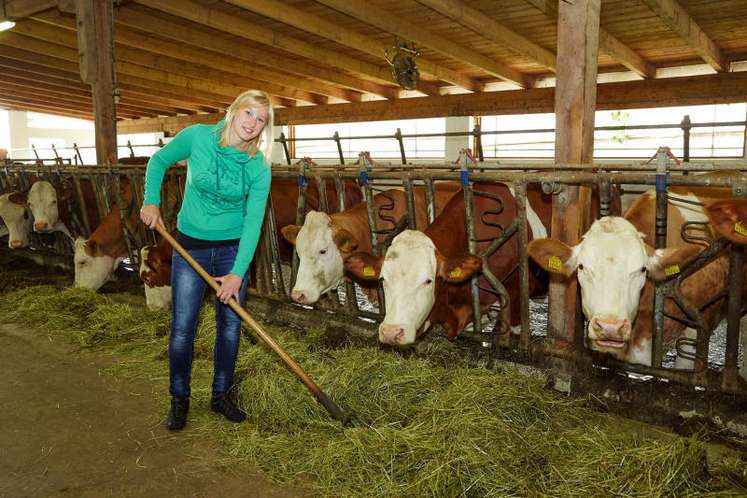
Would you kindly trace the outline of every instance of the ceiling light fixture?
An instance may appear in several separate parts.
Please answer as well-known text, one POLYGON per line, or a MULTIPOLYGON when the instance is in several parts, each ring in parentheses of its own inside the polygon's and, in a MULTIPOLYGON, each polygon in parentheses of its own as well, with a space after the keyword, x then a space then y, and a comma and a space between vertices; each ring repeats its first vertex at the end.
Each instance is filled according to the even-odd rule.
POLYGON ((0 31, 4 31, 12 29, 15 26, 15 22, 11 21, 2 21, 4 22, 0 22, 0 31))

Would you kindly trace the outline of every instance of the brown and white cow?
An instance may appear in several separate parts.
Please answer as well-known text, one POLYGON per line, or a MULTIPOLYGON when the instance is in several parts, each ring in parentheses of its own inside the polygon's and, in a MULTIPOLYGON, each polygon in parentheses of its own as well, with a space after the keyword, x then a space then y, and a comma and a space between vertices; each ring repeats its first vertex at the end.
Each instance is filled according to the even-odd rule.
MULTIPOLYGON (((686 221, 712 221, 698 235, 712 239, 730 223, 732 227, 741 220, 737 203, 727 200, 731 190, 697 187, 673 187, 669 193, 678 198, 703 203, 708 207, 671 200, 668 206, 667 249, 653 250, 655 226, 655 192, 641 193, 623 217, 605 217, 595 222, 575 247, 553 239, 530 242, 528 249, 529 255, 546 270, 570 276, 576 274, 581 288, 583 311, 588 323, 586 331, 588 347, 631 363, 651 365, 653 283, 646 277, 677 273, 681 265, 697 256, 704 246, 684 242, 680 236, 680 229, 686 221)), ((682 296, 697 307, 708 305, 703 312, 710 331, 726 313, 724 299, 708 304, 709 298, 726 286, 728 275, 728 256, 721 255, 683 281, 681 288, 682 296)), ((667 317, 664 332, 665 340, 670 346, 679 337, 695 338, 695 330, 667 317)), ((667 299, 665 315, 683 317, 681 310, 667 299)), ((678 356, 676 363, 677 368, 692 368, 692 361, 678 356)), ((732 237, 740 236, 732 230, 732 237)))
MULTIPOLYGON (((81 216, 83 208, 79 204, 72 178, 69 177, 54 183, 44 180, 38 181, 31 186, 25 200, 32 213, 34 220, 33 228, 36 233, 50 233, 56 231, 62 232, 69 236, 74 232, 73 215, 81 216)), ((99 222, 99 215, 96 203, 95 194, 92 182, 86 178, 80 178, 79 183, 85 204, 85 212, 91 226, 96 227, 99 222)))
POLYGON ((0 218, 4 222, 8 237, 8 246, 12 249, 20 249, 28 247, 32 230, 32 226, 33 220, 28 210, 23 202, 17 202, 16 193, 7 193, 0 196, 0 218))
POLYGON ((144 289, 147 308, 154 310, 157 309, 166 309, 170 308, 172 295, 170 282, 172 255, 172 246, 162 237, 156 245, 144 246, 141 250, 141 259, 139 275, 144 284, 144 289))
MULTIPOLYGON (((308 212, 303 226, 289 225, 280 230, 285 239, 296 246, 299 262, 297 277, 291 296, 294 301, 303 304, 311 304, 317 302, 321 296, 338 285, 344 275, 343 259, 355 251, 371 252, 371 242, 366 203, 362 202, 341 213, 329 214, 314 211, 308 212)), ((377 231, 390 230, 394 228, 398 220, 407 213, 406 196, 402 190, 391 189, 374 196, 374 213, 377 231)), ((459 189, 459 185, 455 183, 441 183, 436 185, 434 202, 437 215, 441 212, 448 201, 459 189)), ((414 199, 417 229, 424 229, 427 225, 427 207, 424 188, 414 188, 414 199)))
MULTIPOLYGON (((358 280, 383 280, 386 314, 379 328, 379 341, 395 345, 411 344, 432 326, 438 324, 444 327, 449 337, 456 337, 473 318, 469 278, 481 270, 481 258, 469 255, 463 194, 459 191, 449 202, 431 226, 422 231, 407 230, 396 237, 383 257, 374 257, 369 253, 358 252, 345 259, 345 269, 358 280)), ((482 251, 502 232, 492 224, 508 227, 517 215, 515 199, 509 187, 503 184, 478 184, 474 184, 474 204, 477 251, 482 251), (498 212, 496 201, 478 193, 486 192, 502 199, 503 209, 498 212)), ((487 258, 490 270, 506 287, 512 303, 519 303, 519 277, 515 267, 519 261, 518 242, 515 236, 487 258)), ((528 193, 530 237, 545 237, 550 223, 550 197, 533 190, 528 193)), ((480 308, 485 309, 497 300, 492 292, 480 291, 480 308)), ((520 324, 520 306, 511 306, 511 326, 520 324)), ((531 275, 529 284, 533 292, 539 282, 531 275)), ((484 276, 480 278, 480 287, 491 288, 484 276)))

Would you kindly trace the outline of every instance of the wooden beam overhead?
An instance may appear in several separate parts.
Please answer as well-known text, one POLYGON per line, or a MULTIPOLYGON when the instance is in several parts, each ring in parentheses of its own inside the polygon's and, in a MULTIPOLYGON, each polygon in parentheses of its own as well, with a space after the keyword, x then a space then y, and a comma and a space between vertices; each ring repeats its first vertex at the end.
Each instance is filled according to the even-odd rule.
POLYGON ((260 51, 243 44, 238 44, 223 32, 210 28, 201 28, 173 22, 163 18, 145 14, 131 7, 119 9, 116 15, 116 24, 157 34, 180 43, 213 51, 222 56, 229 55, 241 61, 244 65, 248 63, 260 67, 256 69, 272 68, 301 76, 311 81, 317 81, 361 92, 368 93, 389 99, 394 99, 398 97, 397 89, 350 76, 344 73, 299 61, 291 60, 260 51))
MULTIPOLYGON (((395 103, 383 101, 276 109, 275 120, 276 125, 332 123, 461 116, 553 113, 555 88, 534 88, 536 89, 401 99, 395 103)), ((659 107, 666 107, 674 105, 698 105, 747 102, 747 72, 735 72, 710 75, 597 84, 596 110, 610 110, 659 107)), ((143 132, 160 130, 164 127, 177 130, 196 122, 209 122, 217 115, 202 114, 188 117, 160 118, 148 122, 126 123, 130 128, 143 132)))
MULTIPOLYGON (((232 102, 230 98, 212 94, 208 95, 173 86, 160 84, 140 78, 123 75, 118 75, 118 83, 121 90, 130 91, 160 99, 178 101, 180 105, 201 106, 195 110, 203 112, 215 112, 218 107, 224 107, 217 104, 225 100, 225 107, 232 102)), ((80 82, 77 64, 73 65, 63 60, 23 50, 8 46, 0 45, 0 66, 11 68, 15 71, 26 72, 47 78, 54 76, 75 82, 80 82)))
MULTIPOLYGON (((656 77, 656 68, 630 48, 600 26, 599 33, 599 49, 617 61, 630 70, 642 77, 652 79, 656 77)), ((558 0, 524 0, 528 3, 532 5, 551 19, 558 19, 558 0)))
POLYGON ((456 0, 416 0, 421 4, 430 8, 503 47, 508 48, 533 60, 548 69, 554 72, 556 68, 556 58, 555 54, 513 31, 502 24, 492 19, 484 13, 471 7, 466 3, 456 0))
MULTIPOLYGON (((201 65, 220 71, 242 77, 249 82, 257 80, 261 80, 270 84, 281 81, 287 86, 293 87, 302 91, 333 97, 350 102, 361 101, 361 93, 321 83, 316 83, 312 80, 259 67, 248 67, 243 60, 235 58, 229 53, 222 53, 219 58, 211 51, 196 47, 186 47, 182 44, 159 38, 131 29, 119 27, 115 34, 115 40, 118 45, 158 54, 191 63, 201 65)), ((76 30, 74 20, 57 12, 49 12, 33 16, 34 20, 70 30, 76 30)), ((161 34, 159 30, 153 32, 161 34)))
MULTIPOLYGON (((273 83, 264 82, 202 65, 127 47, 120 44, 117 48, 117 65, 119 70, 126 66, 135 71, 129 64, 136 64, 145 68, 155 69, 176 77, 182 78, 186 81, 191 81, 193 85, 216 84, 215 88, 221 88, 215 93, 224 93, 235 97, 248 88, 254 87, 266 91, 272 95, 300 100, 311 103, 323 104, 327 102, 324 96, 273 83)), ((62 29, 46 23, 32 20, 18 22, 13 31, 40 40, 60 45, 72 50, 75 46, 75 33, 66 29, 62 29)), ((150 39, 150 43, 157 47, 158 42, 150 39)))
POLYGON ((405 40, 411 41, 418 45, 431 48, 446 56, 473 66, 492 75, 513 83, 523 88, 531 87, 533 83, 533 78, 493 59, 459 44, 453 42, 440 35, 433 33, 417 24, 414 20, 404 19, 400 16, 392 14, 366 0, 317 0, 318 2, 359 20, 375 26, 387 32, 392 33, 405 40))
POLYGON ((69 109, 58 106, 39 105, 26 101, 20 101, 12 99, 6 99, 0 96, 0 108, 19 111, 30 111, 55 115, 59 115, 92 121, 93 117, 92 112, 73 109, 69 109))
MULTIPOLYGON (((339 25, 323 18, 294 7, 285 2, 277 0, 226 0, 232 4, 247 9, 269 18, 295 27, 341 44, 383 59, 385 52, 390 46, 383 42, 339 25)), ((480 91, 483 85, 473 79, 460 74, 425 58, 418 58, 418 66, 421 71, 437 79, 443 80, 471 91, 480 91)))
POLYGON ((642 0, 671 30, 681 38, 707 63, 717 71, 725 71, 729 68, 720 49, 698 25, 681 5, 675 0, 642 0))
POLYGON ((2 9, 3 15, 0 19, 0 21, 6 20, 17 20, 37 13, 46 10, 57 7, 59 1, 55 0, 2 0, 2 9))
MULTIPOLYGON (((368 63, 359 59, 331 50, 324 49, 259 25, 255 23, 250 23, 236 17, 214 9, 209 8, 190 0, 134 0, 145 6, 250 40, 334 67, 354 72, 374 81, 392 84, 391 73, 388 67, 368 63)), ((438 90, 434 87, 433 94, 437 94, 438 90)), ((255 46, 254 50, 262 50, 255 46)))

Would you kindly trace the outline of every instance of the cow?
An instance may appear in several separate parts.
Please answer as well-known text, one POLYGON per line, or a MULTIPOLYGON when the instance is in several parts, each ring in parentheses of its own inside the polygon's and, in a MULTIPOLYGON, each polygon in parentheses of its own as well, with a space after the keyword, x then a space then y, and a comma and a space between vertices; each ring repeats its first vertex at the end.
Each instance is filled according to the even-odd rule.
MULTIPOLYGON (((285 239, 296 246, 299 259, 297 278, 291 294, 292 299, 301 304, 312 304, 318 301, 321 296, 337 286, 344 276, 343 260, 355 250, 370 252, 372 247, 367 214, 367 204, 363 202, 341 213, 329 214, 313 211, 308 213, 303 226, 289 225, 280 230, 285 239)), ((374 212, 377 231, 392 230, 400 218, 407 213, 406 194, 402 190, 391 189, 374 196, 374 212)), ((459 189, 458 184, 450 183, 436 184, 434 205, 438 215, 448 201, 459 189)), ((424 188, 414 188, 414 202, 417 228, 424 229, 427 224, 426 202, 424 188)))
POLYGON ((139 275, 144 284, 144 289, 146 302, 146 306, 150 309, 168 309, 171 305, 171 290, 170 281, 172 254, 172 246, 162 237, 156 245, 144 246, 141 250, 141 259, 139 275))
POLYGON ((0 196, 0 217, 3 221, 8 234, 8 247, 11 249, 21 249, 29 246, 33 220, 24 203, 17 202, 17 193, 6 193, 0 196))
MULTIPOLYGON (((381 278, 385 296, 385 316, 378 330, 379 341, 386 344, 401 346, 413 343, 434 325, 442 325, 451 339, 460 334, 473 317, 473 311, 469 279, 482 270, 481 258, 468 254, 468 240, 465 216, 464 195, 460 192, 454 195, 434 222, 423 231, 406 230, 395 238, 384 256, 375 257, 366 252, 355 252, 344 260, 345 270, 358 281, 375 281, 381 278)), ((517 215, 516 202, 511 190, 506 184, 488 184, 474 183, 474 221, 478 252, 483 251, 494 237, 501 236, 502 230, 496 226, 508 227, 517 215), (497 202, 485 194, 500 198, 504 209, 497 209, 497 202)), ((504 244, 488 257, 487 262, 490 270, 506 287, 512 303, 519 303, 519 276, 515 268, 519 261, 518 242, 515 236, 504 244)), ((527 207, 530 238, 546 237, 551 215, 551 198, 537 190, 529 190, 527 207)), ((481 290, 479 294, 481 309, 486 309, 498 299, 493 292, 481 290)), ((520 322, 520 306, 511 306, 511 325, 514 329, 520 322)), ((534 292, 542 285, 532 273, 530 277, 530 291, 534 292)), ((480 288, 491 288, 483 275, 480 279, 480 288)))
MULTIPOLYGON (((83 207, 79 203, 74 180, 69 176, 53 183, 45 180, 38 181, 33 184, 24 199, 32 213, 34 220, 33 228, 36 233, 50 233, 58 230, 70 237, 75 233, 82 222, 83 207), (78 228, 74 224, 74 216, 78 216, 78 228)), ((98 224, 100 219, 97 207, 94 186, 89 178, 80 178, 79 183, 85 206, 85 213, 90 225, 94 227, 98 224)))
MULTIPOLYGON (((595 222, 575 247, 553 239, 530 242, 528 249, 529 256, 546 270, 569 277, 576 274, 581 290, 583 313, 587 320, 586 343, 590 349, 629 363, 651 366, 653 300, 654 286, 652 279, 658 279, 678 273, 681 266, 696 257, 704 245, 684 241, 679 234, 684 222, 693 221, 705 223, 696 235, 712 240, 726 230, 723 220, 728 219, 733 227, 741 219, 733 201, 728 200, 732 190, 706 187, 674 187, 668 192, 672 197, 668 205, 667 242, 665 249, 654 250, 656 192, 645 192, 635 200, 623 217, 605 217, 595 222)), ((697 307, 706 306, 703 312, 709 333, 725 314, 725 299, 709 303, 710 298, 720 289, 725 287, 728 280, 728 257, 722 254, 682 281, 680 289, 684 298, 697 307)), ((667 317, 685 317, 677 305, 667 299, 665 306, 664 340, 669 347, 680 337, 695 338, 695 330, 667 317)), ((676 368, 692 369, 693 361, 678 355, 675 361, 676 368)), ((691 346, 685 346, 685 350, 691 352, 691 346)), ((743 177, 738 172, 731 175, 743 177)))
MULTIPOLYGON (((283 237, 281 231, 283 227, 296 223, 296 218, 299 187, 296 179, 279 179, 272 179, 271 188, 272 207, 275 220, 280 256, 281 260, 289 262, 291 261, 293 247, 283 237)), ((306 193, 305 204, 305 211, 320 210, 322 206, 320 201, 319 188, 321 179, 317 178, 308 182, 306 193)), ((363 198, 360 188, 352 180, 344 180, 344 203, 347 209, 361 202, 363 198)), ((339 205, 334 184, 331 180, 325 180, 327 212, 337 214, 339 205)))

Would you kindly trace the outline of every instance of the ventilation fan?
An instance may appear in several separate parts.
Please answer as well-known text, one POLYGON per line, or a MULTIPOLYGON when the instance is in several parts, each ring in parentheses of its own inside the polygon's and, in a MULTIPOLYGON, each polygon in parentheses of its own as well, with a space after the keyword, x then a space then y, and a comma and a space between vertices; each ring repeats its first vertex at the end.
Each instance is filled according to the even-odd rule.
POLYGON ((416 50, 403 44, 397 44, 386 50, 384 55, 386 60, 391 66, 394 80, 403 88, 407 90, 412 90, 416 89, 420 74, 414 58, 420 55, 416 50))

